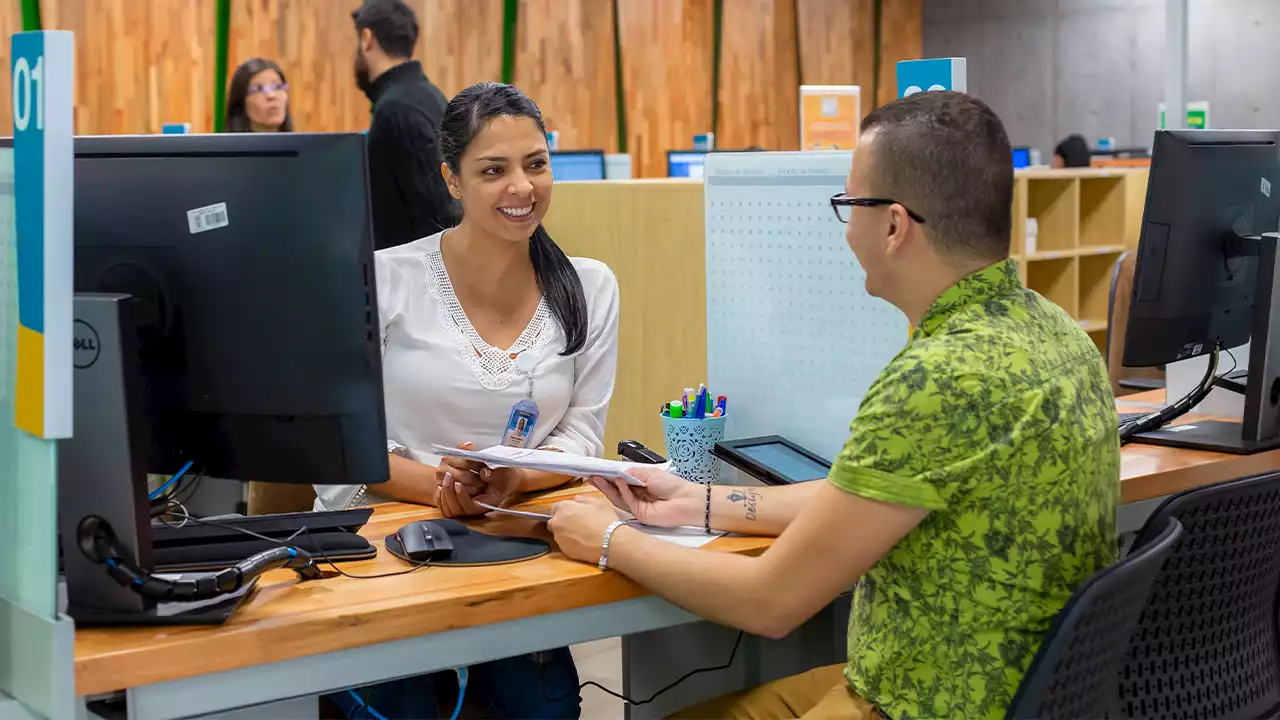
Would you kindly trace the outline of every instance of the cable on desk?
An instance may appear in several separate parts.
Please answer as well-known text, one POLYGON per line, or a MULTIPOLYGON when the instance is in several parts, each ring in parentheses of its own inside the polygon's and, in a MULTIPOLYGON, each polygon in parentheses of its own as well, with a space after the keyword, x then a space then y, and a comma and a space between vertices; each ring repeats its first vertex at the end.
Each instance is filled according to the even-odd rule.
POLYGON ((160 497, 170 487, 182 478, 193 465, 192 461, 187 461, 179 470, 157 489, 148 496, 148 500, 154 500, 160 497))
MULTIPOLYGON (((637 701, 613 691, 594 681, 589 681, 581 684, 578 689, 578 694, 587 687, 592 686, 615 698, 623 701, 632 706, 642 706, 650 704, 658 698, 691 678, 703 673, 714 672, 730 669, 733 665, 745 632, 739 631, 729 658, 725 664, 719 666, 702 668, 691 671, 656 692, 646 699, 637 701)), ((557 698, 547 697, 545 693, 545 684, 540 683, 543 687, 544 699, 550 703, 557 703, 569 699, 573 695, 567 695, 557 698)))

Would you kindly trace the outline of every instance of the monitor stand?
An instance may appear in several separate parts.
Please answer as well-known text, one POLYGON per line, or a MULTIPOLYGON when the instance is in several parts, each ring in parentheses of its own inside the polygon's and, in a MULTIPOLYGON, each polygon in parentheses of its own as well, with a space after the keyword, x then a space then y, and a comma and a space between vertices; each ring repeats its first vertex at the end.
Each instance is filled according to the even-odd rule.
POLYGON ((1273 322, 1280 317, 1280 268, 1277 263, 1277 243, 1280 233, 1241 238, 1238 254, 1258 256, 1258 270, 1248 370, 1230 373, 1218 380, 1215 386, 1244 395, 1243 421, 1210 420, 1166 427, 1134 436, 1133 440, 1140 443, 1239 454, 1251 454, 1280 447, 1280 331, 1273 322))
POLYGON ((148 448, 138 342, 143 301, 125 295, 76 293, 74 303, 73 438, 59 442, 58 471, 59 528, 67 583, 68 613, 80 625, 218 624, 227 620, 252 589, 252 582, 237 593, 205 603, 161 602, 142 596, 112 579, 104 567, 90 560, 79 548, 81 520, 94 515, 107 521, 123 547, 131 549, 133 564, 149 572, 153 568, 150 511, 146 483, 148 448))

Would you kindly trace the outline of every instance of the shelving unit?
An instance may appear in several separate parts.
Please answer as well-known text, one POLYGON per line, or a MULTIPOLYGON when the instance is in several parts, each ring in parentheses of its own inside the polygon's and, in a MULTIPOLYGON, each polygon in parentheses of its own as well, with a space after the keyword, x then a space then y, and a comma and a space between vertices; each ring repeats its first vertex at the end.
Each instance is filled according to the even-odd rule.
POLYGON ((1023 283, 1065 309, 1088 332, 1100 350, 1105 347, 1112 268, 1122 253, 1137 247, 1145 198, 1148 172, 1146 168, 1125 169, 1029 170, 1015 172, 1011 254, 1018 262, 1023 283), (1028 220, 1034 217, 1037 228, 1034 238, 1028 238, 1028 220))

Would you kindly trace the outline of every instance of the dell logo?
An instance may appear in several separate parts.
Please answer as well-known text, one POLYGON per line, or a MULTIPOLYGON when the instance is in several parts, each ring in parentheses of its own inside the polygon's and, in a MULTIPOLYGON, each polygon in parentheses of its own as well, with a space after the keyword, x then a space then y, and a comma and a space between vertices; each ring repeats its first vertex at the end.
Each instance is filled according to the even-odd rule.
POLYGON ((74 323, 74 335, 73 364, 76 369, 86 369, 95 364, 99 357, 101 349, 99 336, 95 329, 85 321, 76 319, 74 323))

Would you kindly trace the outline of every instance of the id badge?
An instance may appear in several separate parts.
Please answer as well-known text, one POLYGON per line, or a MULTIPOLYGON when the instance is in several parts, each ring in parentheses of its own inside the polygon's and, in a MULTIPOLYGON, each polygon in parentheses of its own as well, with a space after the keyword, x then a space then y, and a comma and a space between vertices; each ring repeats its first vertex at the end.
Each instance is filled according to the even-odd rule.
POLYGON ((521 448, 525 447, 538 418, 538 409, 536 403, 531 399, 527 398, 519 401, 513 406, 501 444, 508 447, 521 448))

